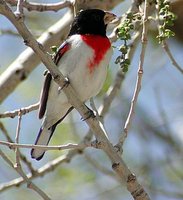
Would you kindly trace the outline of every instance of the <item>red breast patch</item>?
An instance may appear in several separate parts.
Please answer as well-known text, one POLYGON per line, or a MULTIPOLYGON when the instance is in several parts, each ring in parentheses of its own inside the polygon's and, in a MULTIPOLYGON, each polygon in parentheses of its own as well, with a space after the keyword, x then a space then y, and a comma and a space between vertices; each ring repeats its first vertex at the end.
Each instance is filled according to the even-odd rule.
POLYGON ((111 44, 108 38, 106 37, 104 37, 96 35, 81 35, 82 40, 89 46, 94 50, 94 56, 92 60, 90 60, 89 65, 90 72, 92 72, 92 71, 94 67, 95 66, 99 64, 105 55, 105 54, 107 51, 111 46, 111 44))

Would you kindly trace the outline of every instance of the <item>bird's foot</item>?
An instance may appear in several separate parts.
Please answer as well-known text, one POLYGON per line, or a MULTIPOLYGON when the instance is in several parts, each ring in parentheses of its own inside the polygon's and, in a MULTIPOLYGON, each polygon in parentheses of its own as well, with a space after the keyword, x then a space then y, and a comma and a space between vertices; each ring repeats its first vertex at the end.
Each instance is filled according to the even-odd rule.
POLYGON ((88 110, 85 114, 85 118, 82 117, 81 120, 84 121, 90 118, 95 118, 96 116, 93 111, 94 110, 92 110, 86 106, 88 109, 88 110))

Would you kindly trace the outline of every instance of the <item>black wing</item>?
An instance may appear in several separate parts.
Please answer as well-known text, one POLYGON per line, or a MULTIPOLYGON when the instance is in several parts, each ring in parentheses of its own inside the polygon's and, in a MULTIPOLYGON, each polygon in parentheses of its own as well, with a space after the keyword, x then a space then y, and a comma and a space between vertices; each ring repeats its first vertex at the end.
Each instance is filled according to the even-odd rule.
MULTIPOLYGON (((40 97, 39 114, 39 119, 43 118, 44 114, 45 114, 47 102, 48 98, 49 90, 52 78, 51 74, 48 72, 46 75, 43 86, 40 97)), ((55 55, 54 59, 54 63, 57 65, 61 58, 65 53, 66 52, 69 50, 70 46, 71 45, 67 42, 64 42, 59 48, 56 55, 55 55)))

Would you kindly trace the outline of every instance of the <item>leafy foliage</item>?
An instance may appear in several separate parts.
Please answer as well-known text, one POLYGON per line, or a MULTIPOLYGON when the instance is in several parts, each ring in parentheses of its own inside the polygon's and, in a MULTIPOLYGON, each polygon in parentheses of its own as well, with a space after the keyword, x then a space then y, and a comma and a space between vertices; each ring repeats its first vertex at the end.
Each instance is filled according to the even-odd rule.
POLYGON ((170 2, 166 0, 159 0, 158 3, 159 13, 158 11, 159 27, 159 35, 156 37, 159 39, 159 43, 161 43, 168 38, 175 36, 175 34, 169 27, 173 26, 176 19, 177 18, 175 14, 170 11, 170 2))

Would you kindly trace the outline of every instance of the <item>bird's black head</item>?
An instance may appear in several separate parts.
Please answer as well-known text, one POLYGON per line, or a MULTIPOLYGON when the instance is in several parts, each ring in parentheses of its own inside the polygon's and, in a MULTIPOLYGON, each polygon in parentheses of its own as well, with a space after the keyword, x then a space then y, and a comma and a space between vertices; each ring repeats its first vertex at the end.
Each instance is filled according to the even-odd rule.
POLYGON ((72 24, 69 36, 76 34, 82 34, 80 35, 87 34, 92 34, 97 35, 106 36, 106 28, 108 23, 109 23, 117 17, 113 14, 108 12, 104 12, 103 10, 95 9, 87 9, 89 10, 80 11, 78 15, 75 18, 72 24))

